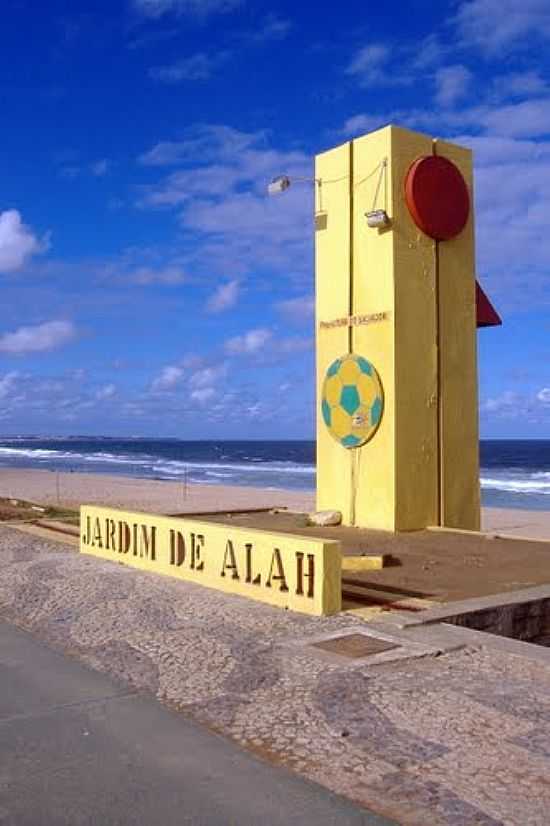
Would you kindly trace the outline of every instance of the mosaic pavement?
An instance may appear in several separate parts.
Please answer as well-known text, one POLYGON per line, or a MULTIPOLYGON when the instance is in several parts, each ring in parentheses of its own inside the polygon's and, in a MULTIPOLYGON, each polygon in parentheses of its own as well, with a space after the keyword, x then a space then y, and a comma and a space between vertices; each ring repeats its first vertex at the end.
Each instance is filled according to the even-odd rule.
POLYGON ((72 548, 0 527, 0 616, 92 666, 153 695, 199 722, 230 737, 264 758, 284 765, 401 823, 421 826, 510 824, 546 826, 550 821, 550 667, 543 663, 483 648, 464 648, 440 655, 400 659, 353 660, 324 654, 306 644, 324 635, 361 631, 366 625, 358 616, 315 618, 280 611, 261 604, 77 554, 72 548))

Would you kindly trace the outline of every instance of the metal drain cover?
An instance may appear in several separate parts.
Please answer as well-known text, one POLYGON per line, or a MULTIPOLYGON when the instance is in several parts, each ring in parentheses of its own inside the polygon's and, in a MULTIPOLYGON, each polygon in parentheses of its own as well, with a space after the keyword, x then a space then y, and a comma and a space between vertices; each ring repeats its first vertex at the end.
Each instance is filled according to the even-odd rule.
POLYGON ((360 658, 388 651, 400 647, 385 640, 359 633, 354 633, 329 639, 312 644, 313 647, 332 653, 352 659, 360 658))

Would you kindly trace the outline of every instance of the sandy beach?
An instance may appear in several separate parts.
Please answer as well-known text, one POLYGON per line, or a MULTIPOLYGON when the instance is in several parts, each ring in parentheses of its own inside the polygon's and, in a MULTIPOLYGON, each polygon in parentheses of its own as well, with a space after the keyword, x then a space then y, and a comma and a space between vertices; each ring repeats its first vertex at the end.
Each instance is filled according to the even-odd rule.
POLYGON ((482 529, 489 532, 494 532, 521 537, 550 540, 550 511, 534 511, 514 509, 483 508, 482 513, 482 529))
POLYGON ((136 478, 121 476, 36 470, 2 469, 0 473, 0 496, 19 498, 50 505, 58 505, 76 508, 85 502, 162 513, 191 513, 239 509, 266 508, 284 506, 302 511, 313 509, 314 497, 312 493, 237 486, 194 485, 178 482, 136 478))
MULTIPOLYGON (((31 469, 1 469, 0 474, 0 496, 24 499, 43 504, 76 507, 85 502, 163 513, 197 513, 224 510, 282 507, 305 511, 314 509, 314 493, 239 486, 185 485, 180 482, 153 480, 110 475, 70 473, 31 469)), ((539 539, 550 539, 550 511, 537 511, 484 508, 482 514, 482 527, 485 531, 539 539)))

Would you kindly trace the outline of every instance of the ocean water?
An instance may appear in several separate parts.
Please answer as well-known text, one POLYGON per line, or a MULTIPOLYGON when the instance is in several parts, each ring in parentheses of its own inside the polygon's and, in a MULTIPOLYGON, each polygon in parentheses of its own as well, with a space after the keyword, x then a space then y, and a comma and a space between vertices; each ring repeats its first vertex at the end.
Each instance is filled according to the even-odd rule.
MULTIPOLYGON (((186 479, 189 483, 239 485, 274 489, 313 490, 315 486, 315 443, 311 441, 199 441, 75 437, 67 438, 37 437, 0 438, 0 467, 29 468, 111 474, 178 481, 186 479)), ((550 440, 485 440, 480 445, 482 502, 488 506, 550 510, 550 440)))

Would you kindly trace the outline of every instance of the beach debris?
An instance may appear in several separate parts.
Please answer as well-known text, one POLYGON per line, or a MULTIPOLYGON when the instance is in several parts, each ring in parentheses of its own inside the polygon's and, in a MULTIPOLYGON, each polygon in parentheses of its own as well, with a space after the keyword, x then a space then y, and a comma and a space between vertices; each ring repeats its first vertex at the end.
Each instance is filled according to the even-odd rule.
POLYGON ((341 524, 342 520, 342 514, 340 511, 332 510, 327 510, 323 511, 319 511, 308 514, 307 519, 307 524, 315 526, 325 527, 328 526, 336 526, 341 524))

